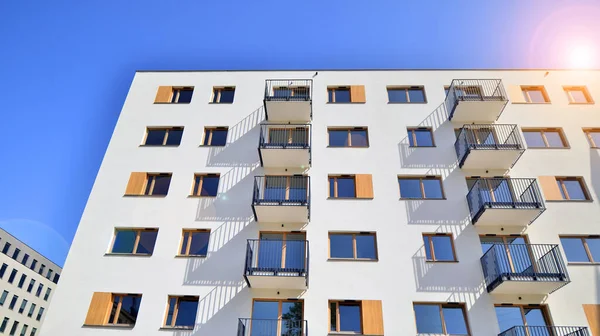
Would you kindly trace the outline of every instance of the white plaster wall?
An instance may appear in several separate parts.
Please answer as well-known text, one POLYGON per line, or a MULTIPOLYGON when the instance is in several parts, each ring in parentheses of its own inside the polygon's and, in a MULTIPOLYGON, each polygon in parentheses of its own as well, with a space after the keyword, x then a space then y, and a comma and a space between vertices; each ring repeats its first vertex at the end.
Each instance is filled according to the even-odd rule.
MULTIPOLYGON (((505 85, 545 85, 553 104, 535 105, 508 104, 498 123, 517 123, 521 127, 564 127, 571 150, 527 150, 509 174, 514 177, 533 177, 541 175, 583 175, 595 201, 590 203, 547 203, 548 210, 526 230, 532 243, 559 244, 558 234, 590 234, 599 232, 600 154, 589 148, 581 127, 600 127, 600 107, 569 105, 561 85, 587 85, 593 98, 600 99, 599 72, 529 71, 318 71, 299 72, 183 72, 137 73, 134 79, 77 232, 42 335, 236 335, 237 319, 251 316, 251 298, 262 297, 280 298, 303 297, 310 335, 326 335, 328 326, 327 299, 382 299, 386 335, 416 335, 412 301, 463 302, 467 305, 469 322, 473 335, 494 335, 499 332, 493 307, 493 302, 534 302, 528 296, 493 298, 485 292, 479 259, 481 255, 477 229, 469 222, 464 176, 483 173, 461 171, 456 164, 453 126, 442 107, 445 86, 456 78, 502 78, 505 85), (307 172, 311 177, 311 222, 305 227, 310 245, 310 288, 304 293, 248 289, 242 277, 246 239, 258 238, 258 224, 253 221, 251 206, 253 176, 265 173, 259 165, 257 148, 265 78, 313 78, 312 168, 307 172), (143 293, 138 320, 134 329, 82 328, 90 300, 94 291, 143 293), (327 231, 377 231, 379 262, 327 262, 327 231), (115 227, 160 227, 153 257, 105 257, 115 227), (159 331, 165 315, 166 299, 168 294, 201 296, 195 331, 159 331), (374 200, 327 200, 327 174, 373 174, 374 200), (447 200, 399 201, 397 174, 442 175, 447 200), (131 171, 173 172, 169 194, 164 198, 122 197, 131 171), (425 264, 421 232, 454 232, 458 264, 425 264), (209 253, 206 259, 175 259, 182 228, 212 228, 209 253), (327 126, 368 126, 371 146, 365 149, 327 148, 327 126), (185 126, 182 142, 178 148, 139 148, 146 126, 185 126), (386 85, 425 85, 428 104, 388 104, 386 85), (215 199, 188 198, 194 173, 221 172, 219 196, 215 199), (327 85, 366 85, 366 104, 327 104, 327 85), (195 86, 192 102, 187 105, 156 105, 152 103, 159 85, 195 86), (433 126, 437 148, 410 149, 405 133, 408 126, 433 126), (229 126, 228 146, 221 148, 200 148, 204 126, 229 126), (234 104, 209 104, 212 86, 236 86, 234 104)), ((546 299, 555 325, 588 325, 581 304, 600 303, 598 268, 594 266, 569 266, 572 282, 546 299)))

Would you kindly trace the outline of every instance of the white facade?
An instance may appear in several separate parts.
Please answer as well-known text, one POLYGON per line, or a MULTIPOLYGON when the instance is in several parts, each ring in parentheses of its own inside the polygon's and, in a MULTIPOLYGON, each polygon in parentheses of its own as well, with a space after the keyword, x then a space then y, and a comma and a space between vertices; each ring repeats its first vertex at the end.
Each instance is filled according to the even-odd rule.
POLYGON ((18 322, 15 334, 20 335, 26 324, 25 335, 29 336, 39 335, 41 326, 44 322, 49 305, 54 295, 55 289, 62 270, 61 268, 4 230, 0 229, 0 250, 4 253, 0 253, 0 266, 4 271, 0 278, 0 301, 6 290, 5 300, 0 306, 0 328, 5 319, 8 318, 4 332, 0 331, 0 335, 9 334, 15 322, 18 322), (11 302, 16 295, 17 297, 14 307, 10 308, 11 302), (11 274, 16 271, 15 276, 10 284, 11 274), (36 319, 42 307, 42 314, 39 320, 36 319), (19 312, 25 299, 26 300, 23 311, 19 312), (33 279, 35 281, 29 292, 28 290, 33 279), (49 295, 45 296, 49 289, 49 295), (32 315, 28 316, 31 310, 32 315), (15 254, 16 249, 19 253, 15 254))
POLYGON ((591 148, 581 128, 600 127, 599 105, 570 105, 562 86, 586 86, 593 98, 600 99, 600 73, 596 71, 321 71, 140 72, 136 73, 72 245, 59 286, 41 334, 45 336, 62 335, 237 335, 238 319, 251 317, 252 298, 302 298, 310 336, 328 334, 328 300, 382 300, 385 335, 417 335, 413 302, 464 302, 471 335, 498 335, 500 331, 493 306, 498 303, 546 303, 554 326, 589 326, 582 304, 600 304, 600 266, 568 264, 571 283, 546 296, 518 294, 497 295, 486 292, 480 260, 482 253, 478 234, 525 233, 532 244, 558 244, 565 259, 558 235, 600 235, 600 152, 591 148), (261 124, 264 120, 263 105, 265 79, 312 79, 312 166, 304 172, 311 178, 310 221, 307 225, 255 223, 252 208, 254 175, 304 173, 299 169, 270 169, 261 167, 257 149, 261 124), (461 78, 482 79, 501 79, 505 88, 515 85, 544 85, 552 103, 542 104, 517 104, 510 100, 496 123, 517 125, 521 127, 563 127, 570 149, 527 149, 508 172, 462 169, 458 167, 454 132, 462 123, 450 121, 443 105, 445 97, 444 87, 461 78), (545 202, 547 210, 530 225, 517 228, 473 225, 468 212, 466 176, 497 176, 506 173, 512 177, 583 176, 593 202, 545 202), (309 288, 303 291, 249 288, 243 276, 247 239, 257 239, 260 230, 304 230, 310 245, 309 288), (83 327, 93 292, 138 293, 143 295, 135 328, 83 327), (377 233, 378 262, 328 261, 328 231, 373 231, 377 233), (152 257, 106 256, 116 227, 159 228, 152 257), (328 200, 328 175, 332 174, 372 174, 374 199, 328 200), (162 330, 168 295, 194 295, 200 298, 195 330, 162 330), (441 175, 446 200, 399 200, 398 175, 441 175), (173 174, 167 197, 123 197, 131 172, 168 172, 173 174), (422 233, 452 232, 458 263, 426 263, 422 233), (368 127, 369 148, 328 148, 328 126, 368 127), (182 229, 212 229, 207 258, 177 258, 182 229), (183 139, 178 147, 140 147, 148 126, 184 126, 183 139), (327 104, 327 86, 365 85, 365 104, 327 104), (221 173, 218 198, 189 198, 194 173, 221 173), (424 86, 427 104, 388 104, 387 86, 424 86), (194 86, 191 104, 153 104, 158 86, 194 86), (410 148, 406 127, 432 127, 436 146, 432 148, 410 148), (229 126, 229 133, 226 147, 201 147, 205 127, 229 126), (211 104, 212 87, 236 86, 233 104, 211 104))

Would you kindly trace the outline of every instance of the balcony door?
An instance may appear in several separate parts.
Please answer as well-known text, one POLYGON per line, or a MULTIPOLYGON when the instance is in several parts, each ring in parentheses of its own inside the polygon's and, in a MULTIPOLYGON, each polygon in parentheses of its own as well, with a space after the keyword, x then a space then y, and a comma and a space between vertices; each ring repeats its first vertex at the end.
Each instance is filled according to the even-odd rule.
POLYGON ((518 327, 509 335, 520 336, 553 336, 552 330, 548 328, 551 324, 547 310, 545 306, 536 306, 530 305, 526 306, 516 305, 498 305, 494 307, 501 333, 514 327, 518 327))
POLYGON ((258 267, 262 269, 284 272, 305 272, 306 241, 305 233, 294 233, 282 232, 280 233, 260 233, 260 239, 258 249, 258 267))
POLYGON ((268 128, 268 145, 291 146, 306 146, 308 143, 308 136, 309 132, 307 127, 297 127, 293 128, 268 128))
POLYGON ((526 236, 481 236, 480 239, 483 254, 486 254, 489 250, 493 248, 496 255, 496 262, 502 273, 525 273, 530 274, 534 272, 533 268, 532 255, 528 245, 528 240, 526 236))
POLYGON ((264 197, 264 201, 289 202, 307 202, 307 187, 308 179, 304 176, 265 176, 264 197))
POLYGON ((496 133, 494 129, 490 127, 482 127, 478 128, 469 128, 464 130, 467 135, 467 139, 469 144, 485 145, 496 145, 498 142, 496 133))
POLYGON ((509 178, 467 178, 467 186, 470 191, 476 183, 475 187, 479 193, 483 202, 492 203, 513 203, 517 200, 514 195, 512 183, 509 178))
POLYGON ((280 300, 258 299, 253 301, 251 328, 250 336, 303 336, 303 302, 298 300, 280 300))
POLYGON ((456 96, 459 100, 470 100, 468 101, 477 100, 482 100, 483 97, 481 87, 477 86, 457 86, 453 88, 456 96))

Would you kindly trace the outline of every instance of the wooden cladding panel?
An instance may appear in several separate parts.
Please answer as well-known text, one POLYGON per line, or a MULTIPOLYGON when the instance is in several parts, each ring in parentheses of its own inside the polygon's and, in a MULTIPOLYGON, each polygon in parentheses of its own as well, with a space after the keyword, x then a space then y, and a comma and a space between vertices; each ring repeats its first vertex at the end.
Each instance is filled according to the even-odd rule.
POLYGON ((383 317, 382 310, 382 302, 379 300, 363 300, 361 314, 362 312, 363 331, 363 335, 375 336, 379 336, 384 335, 383 317))
POLYGON ((545 198, 547 200, 563 200, 563 198, 557 183, 555 176, 539 176, 538 179, 545 198))
POLYGON ((355 174, 356 194, 356 198, 373 198, 374 196, 373 190, 372 175, 370 174, 355 174))
POLYGON ((85 325, 102 325, 106 324, 108 318, 108 314, 112 303, 112 294, 104 292, 94 292, 90 304, 85 322, 85 325))
POLYGON ((592 336, 600 336, 600 305, 592 304, 584 304, 583 307, 585 314, 589 324, 592 336))
POLYGON ((147 174, 144 172, 132 172, 129 179, 125 194, 128 195, 141 195, 143 192, 143 188, 146 181, 147 174))
POLYGON ((169 103, 171 99, 171 96, 173 91, 172 86, 159 86, 155 99, 155 103, 169 103))
POLYGON ((512 103, 525 103, 526 101, 523 94, 521 86, 517 85, 508 85, 507 88, 507 92, 512 103))
POLYGON ((366 101, 365 89, 364 85, 358 85, 354 86, 350 86, 350 94, 351 102, 356 103, 365 103, 366 101))

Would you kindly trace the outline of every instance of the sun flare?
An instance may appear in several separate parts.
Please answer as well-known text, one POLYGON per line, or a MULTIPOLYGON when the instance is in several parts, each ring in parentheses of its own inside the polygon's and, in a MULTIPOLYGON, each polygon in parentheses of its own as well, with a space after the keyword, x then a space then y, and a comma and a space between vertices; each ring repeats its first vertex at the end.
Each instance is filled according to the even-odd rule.
POLYGON ((569 52, 569 63, 570 67, 575 68, 589 68, 593 65, 595 56, 595 52, 594 48, 590 45, 580 44, 582 45, 577 45, 572 47, 569 52))

